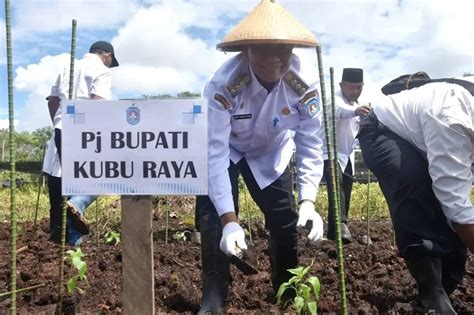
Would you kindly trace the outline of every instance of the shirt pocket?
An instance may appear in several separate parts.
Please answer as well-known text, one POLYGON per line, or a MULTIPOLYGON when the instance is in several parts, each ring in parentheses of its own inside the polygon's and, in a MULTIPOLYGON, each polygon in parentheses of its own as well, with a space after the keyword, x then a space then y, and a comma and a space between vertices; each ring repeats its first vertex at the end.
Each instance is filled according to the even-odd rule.
POLYGON ((252 123, 252 117, 241 119, 243 118, 234 118, 235 114, 231 119, 231 131, 235 133, 240 133, 248 131, 252 128, 253 124, 252 123))

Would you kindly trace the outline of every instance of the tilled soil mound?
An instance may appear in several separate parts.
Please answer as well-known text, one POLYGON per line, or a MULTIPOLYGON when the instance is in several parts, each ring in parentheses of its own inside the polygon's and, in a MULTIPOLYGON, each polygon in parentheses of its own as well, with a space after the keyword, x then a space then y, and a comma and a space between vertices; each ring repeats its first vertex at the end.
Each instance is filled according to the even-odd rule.
MULTIPOLYGON (((355 241, 343 247, 348 310, 350 314, 412 314, 417 312, 415 283, 409 274, 402 259, 397 256, 390 221, 371 221, 370 232, 372 245, 368 246, 362 243, 362 237, 367 234, 365 222, 354 221, 349 223, 355 241)), ((157 313, 197 313, 200 304, 201 288, 200 248, 194 240, 171 237, 177 233, 192 229, 172 221, 168 244, 165 243, 165 233, 162 221, 154 221, 155 300, 157 313)), ((53 314, 56 308, 57 298, 59 247, 48 241, 48 222, 42 221, 34 237, 32 233, 32 224, 19 225, 20 235, 17 242, 18 248, 28 246, 18 254, 17 267, 17 289, 44 283, 42 288, 17 294, 17 309, 19 314, 53 314)), ((79 285, 85 290, 84 294, 75 293, 72 299, 76 313, 89 314, 121 314, 121 247, 107 245, 101 240, 98 247, 94 234, 88 236, 82 247, 88 267, 88 284, 79 285)), ((257 275, 245 276, 232 266, 231 271, 233 280, 230 288, 226 310, 230 314, 266 314, 283 312, 275 305, 271 285, 266 233, 262 225, 257 223, 252 226, 252 241, 246 254, 247 260, 260 271, 257 275)), ((337 255, 335 242, 324 241, 313 247, 307 243, 304 233, 300 233, 300 264, 306 266, 312 263, 311 274, 319 277, 322 286, 318 307, 319 313, 340 313, 340 298, 337 267, 337 255)), ((467 273, 463 283, 451 296, 454 307, 459 314, 474 314, 474 259, 472 254, 467 263, 467 273)), ((8 290, 10 275, 10 264, 9 225, 0 224, 0 293, 8 290)), ((0 298, 0 314, 9 313, 10 299, 0 298)), ((72 275, 72 267, 66 266, 66 279, 72 275)), ((184 233, 187 237, 192 233, 184 233)))

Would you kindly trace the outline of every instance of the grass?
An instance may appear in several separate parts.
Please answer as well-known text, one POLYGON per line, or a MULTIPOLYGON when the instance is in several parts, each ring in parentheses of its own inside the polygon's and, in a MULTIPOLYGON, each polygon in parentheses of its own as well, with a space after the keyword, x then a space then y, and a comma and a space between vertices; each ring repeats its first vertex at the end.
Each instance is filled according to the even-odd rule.
MULTIPOLYGON (((89 207, 86 216, 92 228, 99 232, 99 235, 105 235, 109 230, 120 230, 120 196, 102 196, 89 207)), ((177 218, 183 225, 194 225, 194 197, 190 196, 183 197, 173 196, 155 196, 152 200, 152 204, 155 218, 159 220, 166 218, 166 211, 172 217, 177 218)), ((38 175, 31 175, 19 173, 19 176, 27 183, 17 188, 17 202, 18 222, 25 222, 34 220, 38 191, 38 175)), ((367 184, 355 183, 352 191, 351 204, 349 215, 351 219, 365 220, 367 208, 367 184)), ((262 221, 263 215, 254 202, 245 186, 241 184, 239 199, 240 221, 262 221)), ((370 183, 370 218, 389 218, 388 207, 377 183, 370 183)), ((0 190, 0 222, 9 223, 10 215, 10 189, 3 186, 0 190)), ((40 195, 38 207, 38 220, 49 217, 49 202, 47 186, 44 182, 40 195)), ((328 200, 326 186, 321 185, 318 192, 316 203, 317 208, 323 219, 327 219, 327 210, 328 200)), ((0 179, 4 180, 9 177, 7 171, 0 173, 0 179)), ((471 200, 474 196, 474 190, 471 190, 471 200)))

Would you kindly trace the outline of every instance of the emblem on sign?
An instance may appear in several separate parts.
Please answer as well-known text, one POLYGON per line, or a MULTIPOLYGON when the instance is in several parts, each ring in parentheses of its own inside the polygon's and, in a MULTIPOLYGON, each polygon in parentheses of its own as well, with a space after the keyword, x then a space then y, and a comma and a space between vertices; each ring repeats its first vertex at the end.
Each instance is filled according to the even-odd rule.
POLYGON ((127 123, 129 123, 131 125, 135 125, 139 123, 140 121, 140 109, 134 104, 131 105, 126 111, 126 117, 127 123))

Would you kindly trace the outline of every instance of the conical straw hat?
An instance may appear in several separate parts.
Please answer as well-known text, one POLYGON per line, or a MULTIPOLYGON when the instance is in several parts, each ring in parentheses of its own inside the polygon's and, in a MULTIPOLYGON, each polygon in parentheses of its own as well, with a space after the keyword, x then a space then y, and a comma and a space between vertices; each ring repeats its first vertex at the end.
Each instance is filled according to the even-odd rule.
POLYGON ((229 32, 222 42, 217 45, 217 48, 226 51, 237 51, 241 50, 241 46, 252 44, 291 44, 302 47, 314 47, 319 44, 313 33, 294 18, 280 5, 268 0, 262 0, 234 29, 229 32))

